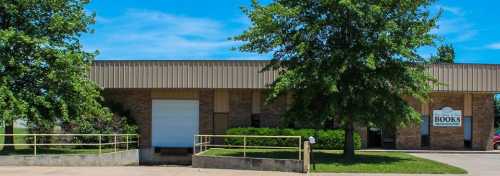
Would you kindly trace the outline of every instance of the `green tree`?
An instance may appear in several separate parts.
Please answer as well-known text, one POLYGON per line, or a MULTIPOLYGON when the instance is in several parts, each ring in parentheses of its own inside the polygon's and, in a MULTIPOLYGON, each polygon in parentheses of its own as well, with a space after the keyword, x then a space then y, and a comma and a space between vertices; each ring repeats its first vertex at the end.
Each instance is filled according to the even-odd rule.
POLYGON ((438 47, 436 56, 432 56, 430 60, 431 63, 454 63, 455 57, 455 52, 454 47, 450 44, 446 44, 438 47))
MULTIPOLYGON (((57 123, 76 121, 81 121, 87 118, 111 118, 111 113, 100 104, 101 100, 100 91, 96 85, 87 78, 90 65, 94 59, 95 53, 89 53, 84 51, 79 41, 80 35, 92 31, 87 27, 95 22, 94 15, 86 13, 84 7, 90 1, 80 0, 0 0, 0 106, 1 112, 0 117, 5 123, 5 133, 13 134, 13 121, 17 119, 23 119, 41 128, 50 127, 57 123)), ((13 137, 5 137, 5 144, 13 143, 13 137)), ((4 149, 10 150, 14 147, 4 147, 4 149)))
POLYGON ((431 16, 430 7, 434 1, 392 0, 377 1, 367 0, 310 0, 306 1, 286 0, 275 0, 265 6, 254 0, 251 6, 242 10, 250 18, 252 25, 245 31, 232 39, 244 42, 238 49, 244 52, 272 53, 272 60, 265 69, 280 69, 279 77, 272 84, 267 100, 271 101, 284 94, 292 91, 294 101, 290 110, 286 113, 285 117, 297 123, 306 124, 315 127, 321 126, 327 120, 333 118, 339 121, 345 131, 344 158, 354 158, 354 125, 366 125, 370 124, 399 126, 419 121, 421 116, 404 99, 408 97, 414 97, 419 100, 426 100, 431 89, 428 83, 436 81, 424 72, 427 62, 417 51, 418 48, 434 45, 437 36, 429 32, 435 27, 439 14, 431 16))

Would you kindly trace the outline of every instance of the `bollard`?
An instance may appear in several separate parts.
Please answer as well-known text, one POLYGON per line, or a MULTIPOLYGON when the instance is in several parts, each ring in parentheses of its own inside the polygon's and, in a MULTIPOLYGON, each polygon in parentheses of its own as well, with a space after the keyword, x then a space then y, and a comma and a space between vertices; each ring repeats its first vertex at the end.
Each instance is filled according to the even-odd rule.
POLYGON ((304 146, 303 155, 304 153, 303 160, 303 168, 305 173, 308 173, 310 169, 310 146, 309 141, 304 141, 304 146))

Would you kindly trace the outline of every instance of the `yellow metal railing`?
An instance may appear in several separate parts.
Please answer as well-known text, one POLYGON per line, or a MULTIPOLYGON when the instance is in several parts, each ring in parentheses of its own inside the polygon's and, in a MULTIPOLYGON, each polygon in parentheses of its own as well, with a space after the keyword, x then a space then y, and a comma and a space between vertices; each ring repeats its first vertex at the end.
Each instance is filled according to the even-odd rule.
POLYGON ((302 136, 272 136, 250 135, 194 135, 193 146, 193 154, 201 153, 201 152, 205 151, 211 147, 235 148, 243 148, 243 156, 246 157, 246 148, 261 149, 296 149, 298 152, 298 160, 302 160, 302 136), (247 145, 247 138, 270 138, 293 139, 297 139, 297 146, 290 147, 278 146, 254 146, 256 145, 251 146, 247 145), (243 145, 215 144, 211 142, 214 141, 214 138, 239 138, 243 139, 243 145))
POLYGON ((33 146, 33 154, 37 156, 37 147, 42 146, 98 146, 98 155, 102 154, 102 150, 103 146, 108 146, 112 145, 115 150, 112 151, 117 152, 120 144, 125 144, 125 150, 129 150, 130 144, 136 144, 137 149, 139 146, 139 134, 0 134, 0 138, 4 138, 5 136, 32 137, 32 143, 18 143, 8 144, 0 143, 0 147, 11 146, 33 146), (97 137, 97 141, 93 143, 38 143, 36 139, 41 137, 97 137), (103 137, 112 137, 112 142, 103 142, 103 137), (124 141, 120 141, 117 137, 124 138, 124 141))

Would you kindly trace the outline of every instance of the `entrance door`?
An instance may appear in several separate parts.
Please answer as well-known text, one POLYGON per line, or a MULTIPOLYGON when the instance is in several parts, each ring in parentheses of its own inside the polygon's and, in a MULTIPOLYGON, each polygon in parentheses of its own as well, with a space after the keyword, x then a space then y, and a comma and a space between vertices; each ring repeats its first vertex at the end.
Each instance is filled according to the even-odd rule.
POLYGON ((395 138, 394 131, 396 131, 392 128, 383 128, 369 127, 367 131, 368 131, 368 142, 367 147, 370 148, 383 148, 390 149, 395 148, 395 138))
POLYGON ((370 148, 382 148, 382 130, 379 128, 372 127, 368 127, 368 142, 367 147, 370 148))
POLYGON ((178 148, 191 148, 193 144, 193 139, 195 134, 198 134, 199 113, 198 100, 152 100, 152 143, 153 147, 178 148))

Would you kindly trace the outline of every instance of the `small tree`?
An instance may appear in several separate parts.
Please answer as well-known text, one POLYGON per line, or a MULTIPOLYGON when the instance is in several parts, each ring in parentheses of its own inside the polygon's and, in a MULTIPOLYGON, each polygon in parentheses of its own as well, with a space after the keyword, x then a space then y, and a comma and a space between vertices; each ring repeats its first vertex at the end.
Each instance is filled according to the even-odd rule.
MULTIPOLYGON (((0 119, 6 122, 5 133, 9 134, 13 133, 13 121, 17 119, 23 119, 39 127, 51 127, 55 122, 79 121, 89 118, 110 118, 111 114, 100 103, 101 99, 98 87, 86 77, 95 54, 83 51, 79 38, 82 33, 91 32, 88 26, 94 23, 94 15, 88 15, 83 7, 90 2, 86 0, 16 0, 14 1, 2 1, 0 7, 0 119)), ((13 137, 5 137, 5 144, 13 143, 13 137)), ((4 149, 14 149, 11 147, 4 147, 4 149)))
POLYGON ((430 60, 431 63, 454 63, 455 57, 455 52, 454 47, 450 44, 447 44, 439 46, 437 52, 438 52, 436 56, 432 56, 430 60))
POLYGON ((253 0, 250 8, 243 8, 243 12, 251 19, 252 27, 233 39, 245 42, 239 49, 245 52, 272 53, 272 60, 266 68, 280 70, 279 76, 272 85, 268 100, 271 101, 282 95, 292 91, 294 100, 292 107, 287 113, 287 118, 291 118, 298 123, 320 126, 327 120, 334 117, 339 121, 345 131, 344 157, 351 159, 354 155, 354 147, 353 136, 355 124, 365 125, 370 124, 399 126, 419 121, 421 116, 405 101, 405 97, 414 97, 420 100, 427 98, 431 89, 428 82, 434 80, 424 72, 427 61, 416 52, 420 47, 433 45, 436 37, 429 31, 436 27, 437 16, 430 16, 429 7, 434 0, 375 1, 371 0, 309 0, 305 1, 287 0, 275 0, 264 6, 253 0))

